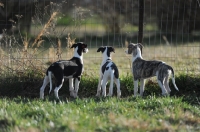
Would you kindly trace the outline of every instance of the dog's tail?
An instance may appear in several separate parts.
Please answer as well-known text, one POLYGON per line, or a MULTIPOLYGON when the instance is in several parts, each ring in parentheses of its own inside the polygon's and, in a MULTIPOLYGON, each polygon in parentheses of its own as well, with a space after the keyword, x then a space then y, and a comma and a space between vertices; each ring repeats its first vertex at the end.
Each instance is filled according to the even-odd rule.
POLYGON ((175 76, 173 68, 170 66, 170 69, 172 73, 172 82, 176 90, 179 91, 179 90, 175 83, 175 76))
POLYGON ((48 75, 50 83, 50 86, 49 95, 52 89, 52 77, 51 76, 52 72, 50 71, 48 71, 48 75))

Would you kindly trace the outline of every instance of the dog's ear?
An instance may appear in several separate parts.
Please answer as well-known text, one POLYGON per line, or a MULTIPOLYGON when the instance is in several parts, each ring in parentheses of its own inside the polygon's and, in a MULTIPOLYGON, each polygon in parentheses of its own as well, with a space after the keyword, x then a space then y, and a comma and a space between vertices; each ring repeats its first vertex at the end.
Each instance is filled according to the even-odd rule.
POLYGON ((138 43, 138 46, 142 49, 144 46, 140 43, 138 43))
POLYGON ((77 46, 77 44, 74 44, 70 47, 72 48, 76 48, 77 46))
POLYGON ((111 51, 115 53, 115 49, 112 47, 111 48, 112 50, 111 51))
POLYGON ((142 50, 144 46, 140 43, 137 44, 141 50, 141 54, 142 54, 142 50))
POLYGON ((103 47, 99 47, 97 51, 98 52, 102 51, 103 47))
POLYGON ((82 44, 82 48, 87 48, 87 44, 82 44))

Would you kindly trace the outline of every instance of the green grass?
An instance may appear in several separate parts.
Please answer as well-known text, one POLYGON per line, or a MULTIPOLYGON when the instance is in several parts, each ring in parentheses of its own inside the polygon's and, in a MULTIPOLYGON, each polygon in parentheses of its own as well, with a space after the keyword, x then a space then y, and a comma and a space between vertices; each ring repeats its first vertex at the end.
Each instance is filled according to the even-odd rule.
POLYGON ((68 102, 64 100, 58 103, 48 98, 43 101, 37 99, 17 98, 10 99, 4 98, 0 100, 0 121, 1 131, 53 131, 75 131, 79 132, 88 131, 96 131, 100 132, 109 131, 187 131, 185 130, 194 131, 198 131, 200 126, 200 107, 191 105, 183 101, 182 97, 179 98, 175 97, 162 97, 148 96, 144 98, 136 98, 129 96, 131 97, 123 98, 119 99, 114 97, 112 98, 83 98, 74 100, 69 98, 68 102))

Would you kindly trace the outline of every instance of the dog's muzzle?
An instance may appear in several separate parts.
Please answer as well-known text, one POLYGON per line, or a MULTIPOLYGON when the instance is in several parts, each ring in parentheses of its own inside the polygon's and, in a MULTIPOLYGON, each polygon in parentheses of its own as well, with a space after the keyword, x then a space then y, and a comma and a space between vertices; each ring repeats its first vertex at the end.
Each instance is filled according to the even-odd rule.
POLYGON ((85 53, 89 52, 88 48, 84 48, 83 51, 83 53, 85 53))

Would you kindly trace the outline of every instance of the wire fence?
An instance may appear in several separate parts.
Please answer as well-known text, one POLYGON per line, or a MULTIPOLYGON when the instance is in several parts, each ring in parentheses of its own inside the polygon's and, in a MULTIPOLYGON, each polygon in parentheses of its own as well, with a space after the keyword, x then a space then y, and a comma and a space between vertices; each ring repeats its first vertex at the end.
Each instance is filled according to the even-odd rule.
MULTIPOLYGON (((44 74, 46 69, 49 64, 57 60, 64 59, 69 59, 73 53, 69 46, 74 42, 82 41, 88 44, 89 53, 84 54, 85 73, 93 76, 99 72, 102 57, 101 54, 96 52, 99 46, 104 46, 108 45, 112 46, 117 50, 112 55, 113 61, 117 64, 121 74, 125 75, 131 73, 131 56, 125 55, 124 51, 128 43, 138 43, 138 38, 139 0, 85 0, 81 1, 59 0, 56 1, 42 0, 35 1, 35 0, 26 1, 22 0, 8 1, 2 1, 0 5, 0 27, 2 31, 0 43, 0 69, 1 77, 7 77, 9 73, 13 75, 20 76, 32 68, 36 71, 40 71, 40 74, 44 74)), ((145 0, 144 5, 143 42, 144 48, 142 55, 144 59, 153 60, 162 60, 174 67, 176 73, 195 73, 199 74, 200 68, 200 41, 199 37, 200 7, 198 0, 145 0)))

